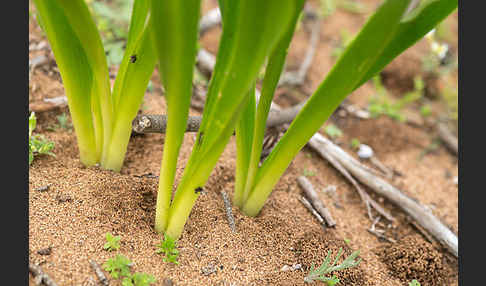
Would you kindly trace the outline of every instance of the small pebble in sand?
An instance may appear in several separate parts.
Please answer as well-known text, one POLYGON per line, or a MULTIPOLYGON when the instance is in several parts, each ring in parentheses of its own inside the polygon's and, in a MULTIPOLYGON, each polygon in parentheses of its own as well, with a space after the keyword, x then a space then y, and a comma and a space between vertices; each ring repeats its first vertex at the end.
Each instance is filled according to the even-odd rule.
POLYGON ((359 149, 357 152, 358 156, 362 159, 368 159, 372 157, 374 153, 372 148, 369 146, 365 144, 360 144, 359 149))
POLYGON ((302 265, 298 263, 296 263, 291 266, 288 265, 284 265, 281 269, 282 272, 291 271, 293 271, 298 270, 302 268, 302 265))
POLYGON ((49 247, 38 250, 37 253, 40 255, 50 255, 52 251, 52 249, 49 245, 49 247))
POLYGON ((51 185, 44 185, 46 186, 42 186, 40 187, 35 189, 35 191, 41 192, 45 192, 49 190, 50 186, 51 185))
POLYGON ((217 268, 212 264, 207 265, 209 266, 203 267, 202 267, 201 271, 204 275, 208 276, 213 273, 217 272, 217 268))
POLYGON ((165 278, 163 281, 163 286, 173 286, 175 285, 171 279, 169 278, 165 278))
POLYGON ((281 269, 282 272, 290 271, 291 269, 292 268, 288 265, 284 265, 281 269))
POLYGON ((66 194, 63 194, 61 193, 56 196, 56 200, 60 203, 66 202, 70 201, 68 202, 72 201, 72 197, 70 195, 66 194))

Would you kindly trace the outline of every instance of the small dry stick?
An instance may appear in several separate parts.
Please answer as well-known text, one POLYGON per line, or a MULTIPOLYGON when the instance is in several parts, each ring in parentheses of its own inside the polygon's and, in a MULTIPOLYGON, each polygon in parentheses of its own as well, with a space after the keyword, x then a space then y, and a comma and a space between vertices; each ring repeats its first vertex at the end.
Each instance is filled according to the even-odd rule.
POLYGON ((375 220, 373 222, 371 226, 368 230, 368 231, 376 236, 385 240, 391 243, 396 243, 396 240, 395 240, 384 235, 384 230, 380 230, 376 229, 376 225, 379 221, 380 220, 380 216, 377 216, 375 220))
MULTIPOLYGON (((133 120, 132 125, 132 130, 138 133, 165 133, 167 125, 167 115, 139 115, 133 120)), ((189 116, 187 123, 186 132, 197 132, 201 121, 201 116, 189 116)))
POLYGON ((96 261, 92 260, 89 260, 89 262, 91 266, 95 273, 102 285, 107 286, 109 285, 109 281, 96 261))
POLYGON ((300 176, 297 180, 299 184, 304 191, 305 194, 311 203, 312 205, 316 210, 324 219, 329 227, 334 227, 336 224, 335 220, 332 217, 329 211, 324 205, 322 201, 314 189, 312 184, 311 183, 306 177, 302 176, 300 176))
POLYGON ((303 196, 299 198, 299 201, 315 216, 324 229, 326 228, 326 224, 324 220, 321 215, 317 212, 310 202, 303 196))
POLYGON ((60 97, 48 98, 44 98, 43 101, 39 102, 30 103, 29 105, 29 109, 30 111, 39 112, 43 112, 52 110, 56 108, 63 107, 67 105, 67 97, 65 96, 58 96, 60 97))
POLYGON ((231 204, 227 194, 223 191, 221 191, 221 193, 223 200, 226 214, 228 222, 232 231, 235 232, 236 232, 235 221, 233 216, 231 204))
POLYGON ((372 216, 370 207, 372 207, 380 214, 392 222, 396 219, 383 208, 364 191, 357 182, 346 169, 328 150, 321 148, 317 148, 316 143, 311 140, 309 143, 309 146, 313 147, 317 152, 340 172, 355 188, 360 196, 362 200, 365 204, 367 209, 369 218, 373 221, 373 216, 372 216))
POLYGON ((439 123, 437 127, 440 139, 444 142, 449 149, 456 155, 458 155, 458 140, 449 130, 445 124, 441 123, 439 123))
POLYGON ((37 285, 41 285, 43 284, 47 286, 57 286, 57 284, 45 273, 43 271, 39 265, 34 265, 36 264, 29 263, 29 271, 32 273, 37 285))
POLYGON ((399 190, 386 181, 368 171, 354 158, 348 154, 338 146, 317 132, 308 143, 321 155, 326 152, 331 153, 334 158, 356 178, 376 193, 384 197, 399 207, 413 219, 452 253, 456 257, 458 257, 458 237, 436 217, 422 205, 408 197, 399 190))

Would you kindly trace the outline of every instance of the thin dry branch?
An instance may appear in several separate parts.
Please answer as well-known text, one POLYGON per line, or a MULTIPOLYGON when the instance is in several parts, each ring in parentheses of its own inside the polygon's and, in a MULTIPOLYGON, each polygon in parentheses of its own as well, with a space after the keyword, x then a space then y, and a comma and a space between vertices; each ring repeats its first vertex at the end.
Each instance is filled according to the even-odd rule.
POLYGON ((315 209, 309 201, 303 196, 299 198, 299 200, 316 218, 324 229, 326 229, 326 223, 322 217, 315 209))
POLYGON ((67 97, 65 96, 58 96, 60 97, 48 98, 44 98, 42 101, 38 102, 34 102, 29 104, 29 110, 32 112, 42 112, 49 111, 54 109, 63 107, 67 106, 67 97))
POLYGON ((102 285, 107 286, 109 285, 109 281, 105 275, 104 274, 97 262, 93 260, 89 260, 89 262, 91 266, 95 273, 102 285))
MULTIPOLYGON (((132 125, 132 130, 137 133, 165 133, 167 124, 167 115, 162 115, 147 114, 143 115, 139 115, 133 120, 132 125)), ((267 122, 266 126, 270 128, 284 124, 292 121, 304 103, 292 107, 278 112, 276 111, 270 112, 267 122)), ((186 132, 197 132, 200 125, 202 119, 201 116, 189 116, 187 124, 186 132)))
POLYGON ((300 186, 303 190, 308 199, 311 203, 314 208, 321 216, 326 222, 329 227, 335 227, 336 223, 328 209, 326 208, 316 192, 311 182, 304 176, 300 176, 297 180, 300 186))
POLYGON ((47 286, 57 286, 57 284, 45 273, 43 271, 40 266, 32 263, 29 263, 29 270, 32 274, 35 280, 36 285, 41 285, 43 284, 47 286))
POLYGON ((408 197, 399 190, 381 178, 369 172, 355 159, 333 143, 318 133, 316 133, 309 142, 309 146, 316 150, 319 154, 330 154, 348 171, 361 182, 367 186, 376 193, 384 197, 397 206, 410 216, 422 227, 428 232, 453 254, 458 258, 458 241, 457 236, 426 208, 424 206, 408 197))
POLYGON ((444 123, 439 123, 437 126, 438 133, 440 138, 453 153, 457 156, 458 154, 458 141, 457 137, 452 134, 448 128, 444 123))
MULTIPOLYGON (((137 133, 165 133, 167 125, 167 115, 139 115, 132 121, 132 130, 137 133)), ((197 132, 201 122, 201 116, 189 116, 187 123, 186 132, 197 132)))
POLYGON ((229 225, 232 231, 232 232, 236 232, 235 222, 234 217, 232 211, 231 203, 228 196, 226 192, 222 191, 219 193, 221 193, 224 204, 226 214, 229 225))

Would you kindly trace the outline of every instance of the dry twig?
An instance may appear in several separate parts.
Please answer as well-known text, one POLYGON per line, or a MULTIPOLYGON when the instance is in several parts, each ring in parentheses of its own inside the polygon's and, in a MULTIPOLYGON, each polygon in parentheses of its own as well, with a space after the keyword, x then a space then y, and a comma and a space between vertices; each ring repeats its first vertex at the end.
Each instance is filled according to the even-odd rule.
POLYGON ((315 209, 309 201, 303 196, 299 198, 299 200, 317 219, 324 229, 326 229, 326 224, 324 220, 321 216, 315 209))
POLYGON ((444 142, 449 149, 457 156, 458 154, 458 140, 450 131, 444 123, 439 123, 437 127, 440 139, 444 142))
POLYGON ((334 227, 336 224, 335 220, 332 217, 329 211, 324 205, 322 201, 314 189, 312 184, 311 183, 306 177, 302 176, 300 176, 297 180, 300 186, 304 191, 305 194, 311 203, 314 208, 326 222, 329 227, 334 227))
POLYGON ((97 262, 93 260, 89 260, 89 262, 91 266, 95 273, 102 285, 107 286, 109 285, 109 281, 100 267, 97 263, 97 262))
POLYGON ((222 191, 221 192, 221 193, 223 200, 226 214, 230 227, 233 232, 236 232, 235 222, 232 211, 231 203, 226 192, 222 191))
POLYGON ((399 190, 381 178, 369 172, 355 159, 333 143, 318 133, 316 133, 309 142, 310 146, 322 155, 322 153, 329 153, 345 168, 356 178, 376 193, 386 198, 400 208, 414 219, 422 227, 444 246, 453 254, 458 258, 458 241, 457 236, 436 217, 430 212, 424 206, 408 197, 399 190))
POLYGON ((57 284, 45 273, 43 271, 40 266, 35 264, 29 263, 29 270, 32 274, 35 280, 36 285, 41 285, 43 284, 47 286, 57 286, 57 284))

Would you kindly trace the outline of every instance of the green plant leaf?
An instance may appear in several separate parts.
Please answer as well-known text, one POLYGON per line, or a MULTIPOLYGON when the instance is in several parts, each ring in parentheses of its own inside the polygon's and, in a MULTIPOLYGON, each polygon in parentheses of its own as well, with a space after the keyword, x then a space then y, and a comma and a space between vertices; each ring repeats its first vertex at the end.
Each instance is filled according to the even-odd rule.
POLYGON ((115 108, 115 118, 113 128, 113 134, 101 162, 102 167, 117 171, 121 169, 127 148, 132 129, 132 122, 141 106, 150 78, 154 71, 157 58, 153 45, 152 36, 152 26, 151 21, 148 17, 148 11, 149 3, 145 0, 135 0, 128 36, 127 47, 121 64, 116 77, 113 89, 113 100, 115 108))
POLYGON ((236 155, 235 194, 235 205, 238 205, 238 202, 242 202, 247 178, 250 161, 250 157, 252 150, 252 145, 254 133, 253 133, 255 126, 256 105, 255 92, 255 84, 250 88, 248 102, 242 112, 241 117, 235 129, 236 137, 237 154, 236 155))
POLYGON ((86 43, 87 39, 81 39, 79 28, 79 23, 72 23, 70 16, 71 13, 67 13, 66 7, 60 4, 69 2, 69 8, 74 10, 76 5, 82 13, 76 18, 81 18, 86 17, 85 22, 93 23, 87 17, 84 2, 80 0, 66 1, 44 0, 34 0, 43 29, 46 33, 60 71, 74 127, 76 132, 81 161, 87 165, 94 165, 99 159, 101 155, 102 134, 103 128, 100 121, 99 114, 96 120, 93 117, 92 103, 98 101, 94 95, 96 77, 93 67, 94 60, 89 58, 94 54, 88 52, 89 47, 86 43), (95 124, 98 128, 98 133, 95 134, 95 124))
POLYGON ((166 91, 165 97, 167 104, 167 124, 158 190, 156 209, 155 230, 159 232, 165 231, 169 217, 169 210, 178 156, 185 132, 192 93, 192 81, 198 35, 198 24, 200 9, 200 0, 178 1, 153 1, 151 3, 151 15, 153 22, 153 38, 159 62, 159 69, 161 80, 166 91))
POLYGON ((248 197, 252 189, 260 160, 262 151, 264 136, 266 128, 266 122, 270 109, 272 100, 282 72, 285 64, 285 60, 290 43, 298 22, 305 1, 298 2, 289 26, 275 48, 270 55, 268 61, 263 79, 261 96, 258 101, 254 126, 250 152, 246 151, 244 154, 249 157, 246 179, 243 190, 238 189, 235 184, 234 204, 241 208, 248 197))

